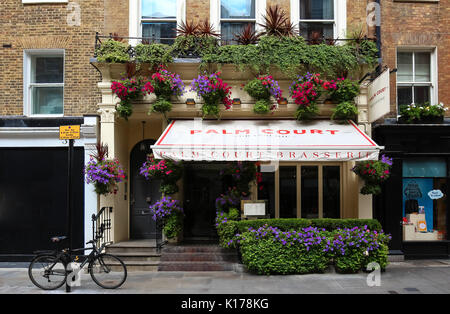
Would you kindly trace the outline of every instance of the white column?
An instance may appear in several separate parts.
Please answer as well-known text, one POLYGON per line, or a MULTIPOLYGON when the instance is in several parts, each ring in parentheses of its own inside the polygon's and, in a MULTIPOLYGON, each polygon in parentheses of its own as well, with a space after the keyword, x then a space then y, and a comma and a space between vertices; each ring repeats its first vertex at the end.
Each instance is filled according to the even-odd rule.
MULTIPOLYGON (((89 241, 93 239, 92 230, 92 220, 91 218, 93 214, 97 214, 98 210, 98 198, 96 193, 92 184, 87 184, 85 180, 84 207, 85 207, 84 214, 84 231, 85 235, 84 240, 85 242, 89 241)), ((81 127, 82 132, 84 140, 84 154, 85 166, 89 162, 90 156, 96 148, 95 146, 97 142, 98 134, 98 117, 94 116, 86 116, 84 119, 84 123, 81 127)))

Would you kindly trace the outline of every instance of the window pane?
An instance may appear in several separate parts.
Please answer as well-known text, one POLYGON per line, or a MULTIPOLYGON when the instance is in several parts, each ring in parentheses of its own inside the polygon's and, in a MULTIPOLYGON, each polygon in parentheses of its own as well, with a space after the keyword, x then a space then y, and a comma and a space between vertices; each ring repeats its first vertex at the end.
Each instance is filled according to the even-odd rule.
MULTIPOLYGON (((221 37, 224 44, 234 44, 238 43, 234 40, 234 35, 237 34, 241 33, 242 29, 244 29, 249 23, 247 22, 225 22, 221 23, 221 37)), ((250 23, 252 26, 254 31, 255 24, 254 23, 250 23)))
POLYGON ((413 102, 412 95, 412 87, 410 86, 398 86, 397 89, 397 102, 399 106, 404 105, 409 105, 413 102))
POLYGON ((176 18, 177 12, 176 4, 177 0, 166 0, 162 1, 158 0, 142 0, 142 18, 176 18))
POLYGON ((255 18, 255 0, 221 0, 221 18, 255 18))
POLYGON ((447 239, 447 202, 448 186, 447 179, 443 178, 403 178, 403 241, 435 241, 447 239))
POLYGON ((323 166, 323 218, 340 218, 340 166, 323 166))
POLYGON ((425 104, 425 103, 430 101, 430 87, 428 86, 415 86, 414 89, 414 103, 419 104, 425 104))
POLYGON ((301 208, 302 218, 319 218, 318 203, 318 166, 301 166, 301 208))
POLYGON ((300 0, 300 19, 334 19, 334 3, 333 5, 334 0, 300 0))
POLYGON ((296 177, 296 167, 279 167, 279 176, 280 184, 279 182, 280 206, 280 218, 297 218, 297 208, 296 177))
POLYGON ((426 159, 405 159, 402 165, 403 177, 446 177, 447 170, 446 163, 445 159, 435 158, 428 158, 426 159))
POLYGON ((258 191, 258 200, 266 200, 266 214, 270 214, 270 218, 275 218, 275 172, 262 172, 262 181, 257 185, 259 186, 258 191))
POLYGON ((310 22, 306 23, 302 22, 304 23, 300 23, 300 35, 306 39, 311 40, 319 40, 325 38, 334 38, 333 24, 331 23, 320 23, 310 22))
POLYGON ((408 52, 398 52, 397 57, 397 81, 400 82, 412 82, 413 78, 412 53, 408 52))
POLYGON ((167 44, 172 44, 176 35, 176 22, 156 22, 154 23, 143 23, 142 27, 142 36, 152 38, 155 42, 167 44))
POLYGON ((57 57, 33 57, 34 64, 32 65, 33 69, 33 74, 31 79, 32 83, 64 83, 64 63, 62 55, 57 57))
POLYGON ((32 97, 31 101, 33 114, 63 114, 63 87, 39 87, 33 86, 31 93, 32 97))
POLYGON ((428 52, 418 52, 416 53, 415 54, 415 81, 418 82, 429 82, 431 81, 430 74, 430 53, 428 52))

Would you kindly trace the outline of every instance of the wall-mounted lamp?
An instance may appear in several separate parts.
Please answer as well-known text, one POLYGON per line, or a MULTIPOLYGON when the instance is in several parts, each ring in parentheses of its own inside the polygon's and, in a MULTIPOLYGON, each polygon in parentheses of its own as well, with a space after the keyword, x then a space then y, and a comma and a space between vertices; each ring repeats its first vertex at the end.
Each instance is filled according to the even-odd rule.
POLYGON ((278 102, 279 105, 287 105, 288 103, 287 98, 286 98, 282 97, 284 98, 279 99, 278 102))
POLYGON ((240 98, 233 98, 232 103, 234 105, 241 105, 241 101, 240 98))
POLYGON ((187 99, 186 100, 186 105, 195 105, 196 103, 194 99, 193 98, 189 98, 187 99))

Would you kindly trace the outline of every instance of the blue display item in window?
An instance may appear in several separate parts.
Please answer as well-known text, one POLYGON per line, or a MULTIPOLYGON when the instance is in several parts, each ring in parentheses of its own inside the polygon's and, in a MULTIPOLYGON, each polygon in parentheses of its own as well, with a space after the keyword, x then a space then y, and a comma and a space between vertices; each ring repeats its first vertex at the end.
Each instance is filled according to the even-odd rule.
POLYGON ((444 159, 434 158, 428 158, 426 159, 407 159, 403 161, 403 177, 431 177, 429 178, 438 177, 446 177, 447 172, 447 168, 446 163, 444 159))
POLYGON ((403 217, 412 212, 411 205, 414 201, 417 205, 417 210, 413 210, 418 212, 418 206, 424 206, 426 225, 427 223, 427 231, 432 233, 433 227, 433 209, 434 211, 433 200, 428 196, 428 192, 434 189, 433 184, 434 179, 430 178, 422 179, 416 179, 404 178, 402 191, 403 197, 403 217))

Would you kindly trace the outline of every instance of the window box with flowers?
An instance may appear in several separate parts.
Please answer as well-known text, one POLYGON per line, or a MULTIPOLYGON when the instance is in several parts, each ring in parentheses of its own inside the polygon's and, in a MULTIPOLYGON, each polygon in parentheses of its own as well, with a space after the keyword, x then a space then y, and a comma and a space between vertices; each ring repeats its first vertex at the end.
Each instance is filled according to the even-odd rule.
POLYGON ((413 104, 402 106, 400 108, 400 113, 401 115, 398 120, 399 123, 428 124, 439 123, 443 122, 444 115, 448 108, 442 103, 435 105, 431 105, 428 103, 423 104, 413 104))

